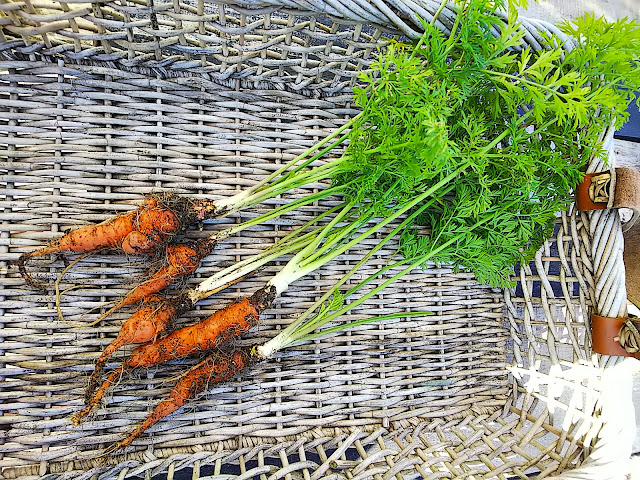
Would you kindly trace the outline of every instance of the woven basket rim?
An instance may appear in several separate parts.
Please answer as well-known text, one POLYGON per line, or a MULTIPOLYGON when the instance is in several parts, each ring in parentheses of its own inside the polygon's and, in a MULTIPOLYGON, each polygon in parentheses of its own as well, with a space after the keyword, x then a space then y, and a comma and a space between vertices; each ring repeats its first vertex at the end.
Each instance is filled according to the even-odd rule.
MULTIPOLYGON (((255 88, 258 84, 254 81, 231 77, 227 80, 198 74, 194 75, 187 74, 184 70, 174 69, 152 68, 145 65, 133 64, 129 66, 114 61, 102 62, 89 58, 79 58, 74 60, 63 51, 47 54, 34 50, 41 59, 39 63, 33 63, 32 68, 36 71, 38 66, 54 75, 64 74, 72 75, 76 72, 91 74, 107 75, 118 72, 123 77, 146 79, 150 80, 149 90, 153 92, 153 81, 167 80, 187 89, 204 88, 218 86, 223 87, 221 91, 236 86, 240 91, 247 89, 251 95, 260 95, 262 90, 255 88)), ((214 445, 209 445, 210 449, 215 447, 216 452, 208 452, 206 447, 199 452, 189 453, 179 448, 168 448, 164 450, 149 452, 138 452, 133 458, 129 457, 129 463, 123 463, 109 472, 103 474, 105 478, 120 475, 131 475, 138 470, 160 472, 168 468, 177 469, 183 468, 191 465, 197 461, 199 465, 224 461, 237 462, 240 454, 228 453, 230 449, 222 441, 214 445)), ((345 427, 340 433, 329 427, 316 429, 284 439, 275 439, 272 444, 266 445, 261 447, 257 445, 244 447, 243 452, 264 455, 271 451, 274 456, 281 455, 294 455, 296 448, 296 439, 301 442, 304 436, 309 436, 308 441, 303 441, 312 447, 318 444, 322 445, 321 439, 327 438, 333 430, 337 438, 343 439, 347 442, 338 442, 337 446, 338 450, 346 445, 353 447, 357 442, 366 443, 362 438, 372 438, 377 434, 379 439, 383 434, 377 425, 361 427, 360 431, 354 428, 345 427), (287 443, 285 451, 281 448, 283 443, 287 443), (283 454, 277 452, 288 452, 283 454)), ((285 82, 284 86, 280 85, 273 88, 269 94, 275 94, 292 97, 296 95, 300 95, 314 99, 326 99, 334 101, 348 96, 350 90, 346 83, 339 88, 330 86, 322 90, 311 88, 298 88, 294 82, 289 84, 285 82)), ((613 244, 618 241, 616 236, 620 226, 612 216, 605 214, 591 216, 585 214, 578 217, 567 217, 562 221, 581 221, 592 234, 601 226, 605 224, 609 225, 607 232, 612 232, 612 240, 607 244, 613 244)), ((34 58, 36 54, 17 51, 16 46, 9 42, 0 54, 6 60, 0 63, 0 69, 15 69, 17 64, 23 65, 34 58)), ((108 471, 93 467, 89 462, 79 461, 77 466, 72 463, 64 463, 48 471, 53 475, 60 474, 60 478, 66 478, 62 471, 71 465, 75 472, 79 469, 85 470, 86 475, 108 471), (53 473, 59 466, 61 471, 53 473)), ((612 301, 610 292, 601 290, 592 301, 601 310, 605 308, 614 309, 623 307, 619 305, 619 292, 612 301)), ((407 35, 411 36, 411 22, 415 20, 409 16, 407 21, 392 11, 384 13, 391 16, 392 20, 390 25, 407 35)), ((548 29, 548 23, 540 20, 524 19, 524 28, 531 29, 527 41, 537 42, 535 31, 539 29, 548 29)), ((259 2, 242 2, 242 9, 257 6, 264 11, 269 8, 275 8, 280 1, 259 2)), ((493 411, 486 411, 474 412, 476 419, 498 418, 502 412, 499 407, 493 411)), ((15 468, 11 474, 37 475, 40 467, 34 464, 30 467, 26 467, 22 470, 15 468)), ((332 19, 344 21, 348 25, 353 19, 340 18, 340 11, 329 12, 332 19)), ((422 9, 439 3, 426 0, 415 4, 422 9)), ((599 360, 607 369, 617 362, 613 359, 604 359, 599 360)), ((459 416, 464 416, 464 411, 442 419, 443 425, 459 416)), ((596 252, 595 258, 589 261, 606 263, 607 259, 596 252)), ((117 200, 128 200, 127 194, 118 193, 112 199, 117 200)), ((326 468, 322 476, 329 471, 330 464, 323 458, 323 464, 318 467, 326 468)), ((602 162, 594 162, 589 169, 599 169, 604 168, 602 162)), ((616 244, 608 250, 608 255, 616 256, 616 244)), ((306 3, 314 8, 321 8, 320 2, 310 2, 306 3)), ((341 115, 348 115, 351 109, 346 107, 341 110, 341 115)), ((526 422, 526 413, 523 408, 520 412, 526 422)), ((277 470, 276 476, 284 475, 283 470, 277 470)), ((624 284, 617 283, 618 289, 624 289, 624 284)), ((407 431, 414 431, 416 427, 407 427, 407 431)), ((406 440, 402 440, 400 444, 407 446, 406 440)), ((73 41, 69 39, 69 46, 73 46, 73 41)), ((618 269, 618 276, 620 266, 616 265, 613 269, 618 269)), ((572 437, 564 432, 561 436, 572 437)), ((590 238, 585 243, 589 248, 590 238)), ((400 8, 398 4, 394 3, 394 8, 400 8)), ((566 47, 570 49, 570 43, 566 42, 566 47)), ((290 3, 282 2, 289 8, 290 3)), ((55 1, 51 1, 51 5, 57 5, 55 1)), ((74 10, 75 4, 69 4, 74 10)), ((233 6, 235 2, 227 2, 233 6)), ((334 445, 329 441, 326 445, 334 445)), ((48 468, 56 464, 52 462, 48 468)), ((204 2, 209 5, 214 2, 204 2)), ((345 468, 349 465, 344 462, 345 468)), ((390 465, 389 472, 393 471, 390 465)), ((598 250, 594 245, 593 250, 598 250)), ((510 406, 508 401, 505 406, 510 406)))

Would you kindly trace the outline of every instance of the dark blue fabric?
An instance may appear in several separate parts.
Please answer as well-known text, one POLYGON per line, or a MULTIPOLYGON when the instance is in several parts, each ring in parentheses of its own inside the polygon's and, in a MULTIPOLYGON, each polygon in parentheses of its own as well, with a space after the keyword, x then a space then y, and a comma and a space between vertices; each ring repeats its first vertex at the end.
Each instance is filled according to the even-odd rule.
MULTIPOLYGON (((633 102, 629 109, 630 117, 628 121, 621 129, 616 132, 615 137, 624 140, 632 141, 636 142, 640 142, 640 112, 635 102, 633 102)), ((640 92, 636 92, 636 96, 640 96, 640 92)))

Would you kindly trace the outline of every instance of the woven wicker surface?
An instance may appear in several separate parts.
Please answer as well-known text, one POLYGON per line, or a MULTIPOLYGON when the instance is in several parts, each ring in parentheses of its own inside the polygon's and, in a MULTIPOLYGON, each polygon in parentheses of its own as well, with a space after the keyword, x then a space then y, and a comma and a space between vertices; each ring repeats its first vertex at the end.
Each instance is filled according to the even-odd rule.
MULTIPOLYGON (((92 328, 75 328, 57 321, 52 297, 26 289, 13 268, 4 268, 0 296, 2 312, 2 437, 0 465, 6 478, 53 473, 52 478, 89 478, 100 471, 107 478, 175 471, 186 466, 239 464, 246 478, 262 474, 365 478, 419 473, 427 478, 513 474, 539 470, 543 477, 580 463, 589 455, 602 426, 594 409, 599 386, 588 392, 569 386, 569 412, 582 411, 586 417, 564 422, 545 407, 549 372, 591 359, 585 316, 593 304, 601 314, 625 313, 620 223, 614 211, 595 214, 565 214, 559 221, 557 233, 529 266, 519 269, 519 287, 507 293, 478 285, 471 275, 440 268, 416 271, 354 311, 352 317, 427 308, 437 315, 412 321, 398 320, 367 326, 283 352, 276 362, 255 366, 249 374, 220 385, 152 429, 138 441, 136 451, 99 468, 91 461, 104 445, 123 436, 168 391, 177 375, 197 360, 177 362, 123 379, 102 409, 82 427, 71 427, 68 415, 81 406, 83 388, 95 358, 116 334, 125 312, 92 328), (542 388, 538 393, 526 388, 527 375, 508 375, 509 363, 540 371, 542 388)), ((0 143, 5 144, 0 221, 0 262, 11 260, 72 227, 132 208, 145 192, 168 190, 196 196, 225 196, 256 181, 355 115, 349 94, 358 70, 365 68, 376 43, 383 46, 385 35, 378 26, 412 35, 416 13, 428 19, 438 5, 431 2, 392 2, 244 3, 241 7, 210 3, 24 2, 1 4, 2 56, 0 82, 0 143)), ((64 295, 65 315, 75 315, 118 297, 146 268, 140 261, 106 253, 84 259, 64 280, 86 286, 64 295)), ((247 344, 271 337, 331 285, 362 254, 360 248, 297 283, 240 343, 247 344)), ((332 204, 327 202, 227 240, 205 261, 191 283, 253 253, 332 204)), ((278 268, 280 262, 208 301, 181 320, 190 323, 243 293, 256 291, 278 268)), ((63 267, 62 261, 47 259, 31 265, 40 278, 53 281, 63 267)), ((193 239, 242 219, 238 216, 206 224, 186 234, 193 239)), ((527 21, 528 39, 535 49, 542 22, 527 21)), ((370 271, 385 262, 391 247, 367 265, 370 271)), ((453 13, 446 9, 441 21, 446 26, 453 13)))

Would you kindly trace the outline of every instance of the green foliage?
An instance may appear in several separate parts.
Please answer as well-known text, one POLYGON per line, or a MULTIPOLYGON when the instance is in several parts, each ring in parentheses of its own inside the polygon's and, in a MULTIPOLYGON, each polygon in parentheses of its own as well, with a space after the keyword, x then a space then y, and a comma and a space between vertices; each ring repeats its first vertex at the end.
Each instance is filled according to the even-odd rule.
POLYGON ((511 9, 507 26, 498 12, 504 3, 473 0, 463 2, 451 35, 446 36, 432 25, 424 24, 425 33, 416 46, 395 43, 380 53, 371 70, 361 76, 362 87, 355 90, 355 100, 363 112, 351 130, 349 145, 333 183, 346 186, 345 195, 349 201, 366 202, 380 215, 388 215, 461 167, 465 171, 454 179, 454 195, 441 199, 440 206, 416 217, 414 224, 431 226, 430 236, 418 236, 410 225, 401 236, 401 253, 407 258, 443 262, 474 271, 480 281, 504 287, 514 262, 528 261, 552 230, 555 215, 573 202, 573 189, 581 179, 583 167, 592 155, 602 153, 599 134, 613 122, 619 127, 626 119, 626 109, 633 97, 632 89, 640 89, 640 26, 634 22, 609 22, 588 15, 560 28, 578 42, 569 52, 557 36, 546 37, 542 51, 521 48, 524 33, 511 9), (496 25, 502 25, 499 35, 494 35, 496 25))
MULTIPOLYGON (((634 98, 634 91, 640 90, 640 24, 635 20, 629 21, 625 19, 609 22, 602 18, 597 18, 593 15, 587 14, 571 22, 563 22, 559 27, 564 33, 575 38, 578 44, 565 58, 561 65, 562 71, 578 70, 590 83, 589 101, 602 106, 598 116, 592 119, 597 125, 604 126, 613 121, 618 129, 628 118, 628 114, 625 110, 634 98)), ((555 40, 552 38, 547 41, 547 45, 555 40)), ((636 100, 640 107, 640 97, 636 100)))

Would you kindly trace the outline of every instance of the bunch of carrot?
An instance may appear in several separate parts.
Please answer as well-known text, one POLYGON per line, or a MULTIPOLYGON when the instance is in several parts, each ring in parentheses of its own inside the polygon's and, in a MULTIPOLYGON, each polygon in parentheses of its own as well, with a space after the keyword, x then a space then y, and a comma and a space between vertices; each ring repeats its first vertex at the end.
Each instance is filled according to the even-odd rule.
MULTIPOLYGON (((226 380, 258 362, 271 358, 277 351, 313 336, 312 331, 326 324, 351 308, 358 305, 393 281, 408 272, 412 265, 345 308, 338 315, 322 307, 330 297, 338 298, 338 290, 363 264, 401 231, 415 217, 435 203, 435 199, 425 203, 393 230, 364 256, 337 284, 311 307, 289 328, 266 344, 247 348, 232 347, 227 349, 221 347, 257 324, 260 314, 271 306, 276 297, 286 288, 277 280, 281 272, 249 298, 240 298, 199 323, 181 328, 164 337, 137 347, 123 364, 114 370, 97 389, 95 384, 90 385, 90 394, 85 400, 86 406, 72 417, 72 422, 77 425, 98 406, 106 392, 124 373, 137 368, 147 368, 172 360, 195 354, 213 351, 179 380, 167 399, 158 404, 144 422, 124 439, 107 449, 108 453, 127 447, 144 431, 216 383, 226 380), (315 313, 310 321, 302 321, 315 313)), ((193 304, 193 300, 225 278, 236 272, 227 271, 203 281, 199 288, 193 289, 183 295, 181 305, 193 304)), ((429 312, 407 312, 365 320, 369 321, 431 314, 429 312)), ((381 271, 362 281, 347 294, 354 293, 385 271, 381 271)), ((347 328, 365 322, 357 321, 340 327, 347 328)), ((364 235, 380 230, 377 226, 368 230, 364 235)), ((316 238, 325 228, 310 233, 316 238)), ((389 268, 406 263, 406 260, 389 268)), ((351 246, 349 241, 345 248, 351 246)))
MULTIPOLYGON (((215 383, 224 380, 291 345, 375 320, 430 314, 413 312, 361 320, 318 331, 413 269, 436 260, 472 269, 480 279, 495 285, 507 285, 510 268, 516 261, 527 261, 555 217, 556 210, 567 205, 572 182, 579 178, 582 156, 573 163, 564 160, 574 151, 570 141, 558 144, 556 128, 577 128, 583 120, 575 98, 585 94, 585 85, 597 85, 604 73, 594 70, 591 77, 575 77, 568 64, 551 65, 555 72, 534 76, 540 65, 527 51, 521 52, 523 81, 516 75, 501 71, 515 62, 513 50, 523 35, 512 17, 498 39, 487 33, 503 20, 481 0, 471 0, 456 18, 452 33, 447 39, 433 26, 437 12, 417 46, 392 48, 373 64, 378 74, 364 77, 368 87, 355 92, 363 113, 250 188, 224 200, 210 201, 168 196, 151 196, 136 210, 72 232, 51 245, 22 256, 18 266, 28 282, 26 260, 51 253, 117 249, 127 254, 161 254, 168 260, 162 268, 116 303, 102 318, 121 307, 143 302, 98 360, 87 389, 84 408, 71 418, 77 425, 96 408, 115 381, 128 371, 206 352, 208 356, 179 380, 168 398, 160 403, 138 428, 107 451, 125 448, 145 430, 215 383), (396 221, 397 225, 324 295, 271 341, 249 348, 225 348, 224 344, 253 327, 264 310, 295 281, 306 276, 396 221), (259 254, 228 267, 172 299, 156 294, 177 278, 194 272, 220 239, 337 193, 344 201, 289 234, 259 254), (290 190, 330 178, 334 185, 192 244, 171 244, 191 223, 247 209, 290 190), (279 257, 293 254, 287 264, 258 292, 234 302, 200 322, 169 332, 172 321, 201 301, 279 257), (402 256, 344 292, 343 286, 371 256, 399 235, 402 256), (102 371, 110 356, 123 345, 141 343, 125 361, 101 382, 102 371), (319 166, 307 167, 349 138, 351 142, 343 155, 319 166), (344 300, 393 271, 397 272, 346 305, 344 300), (564 82, 561 89, 544 88, 536 82, 545 76, 564 82), (528 105, 525 113, 519 116, 508 113, 510 106, 528 105), (430 236, 418 235, 415 226, 430 226, 430 236), (532 132, 525 126, 530 120, 538 125, 532 132), (498 109, 486 100, 495 97, 498 109)), ((600 85, 587 100, 597 106, 598 121, 606 123, 620 115, 620 107, 608 110, 599 104, 625 89, 626 73, 621 65, 611 67, 623 69, 613 82, 600 85)), ((567 61, 556 45, 557 61, 567 61)), ((583 151, 597 150, 596 140, 583 151)), ((581 145, 592 140, 580 137, 581 145)))
POLYGON ((314 183, 330 174, 324 167, 308 170, 303 168, 346 139, 344 135, 321 151, 323 146, 344 131, 345 126, 309 149, 253 187, 228 199, 214 200, 198 200, 167 194, 149 196, 137 209, 111 218, 97 225, 89 225, 70 232, 48 246, 22 255, 16 265, 27 283, 41 290, 45 285, 33 280, 26 270, 27 260, 61 252, 84 253, 102 250, 114 250, 129 254, 147 254, 162 260, 157 271, 129 292, 97 319, 96 323, 120 308, 142 302, 141 306, 122 326, 119 333, 98 358, 85 395, 87 407, 72 417, 76 424, 97 405, 107 388, 120 373, 131 368, 154 365, 172 359, 212 349, 245 331, 257 322, 259 312, 271 304, 273 297, 256 295, 252 302, 237 302, 223 311, 198 324, 175 331, 166 337, 174 320, 194 306, 196 302, 242 279, 272 260, 305 247, 315 238, 315 231, 305 232, 313 225, 335 212, 336 207, 316 217, 255 257, 225 269, 196 289, 171 299, 156 294, 178 279, 193 273, 202 259, 208 255, 219 241, 243 230, 340 192, 342 187, 328 188, 291 202, 243 223, 214 234, 196 242, 170 243, 173 238, 183 233, 189 225, 204 220, 224 216, 251 206, 309 182, 314 183), (106 363, 116 350, 127 344, 145 344, 134 352, 134 356, 109 376, 100 389, 94 394, 106 363), (316 149, 320 152, 307 159, 316 149), (302 159, 306 161, 301 165, 295 165, 302 159))

